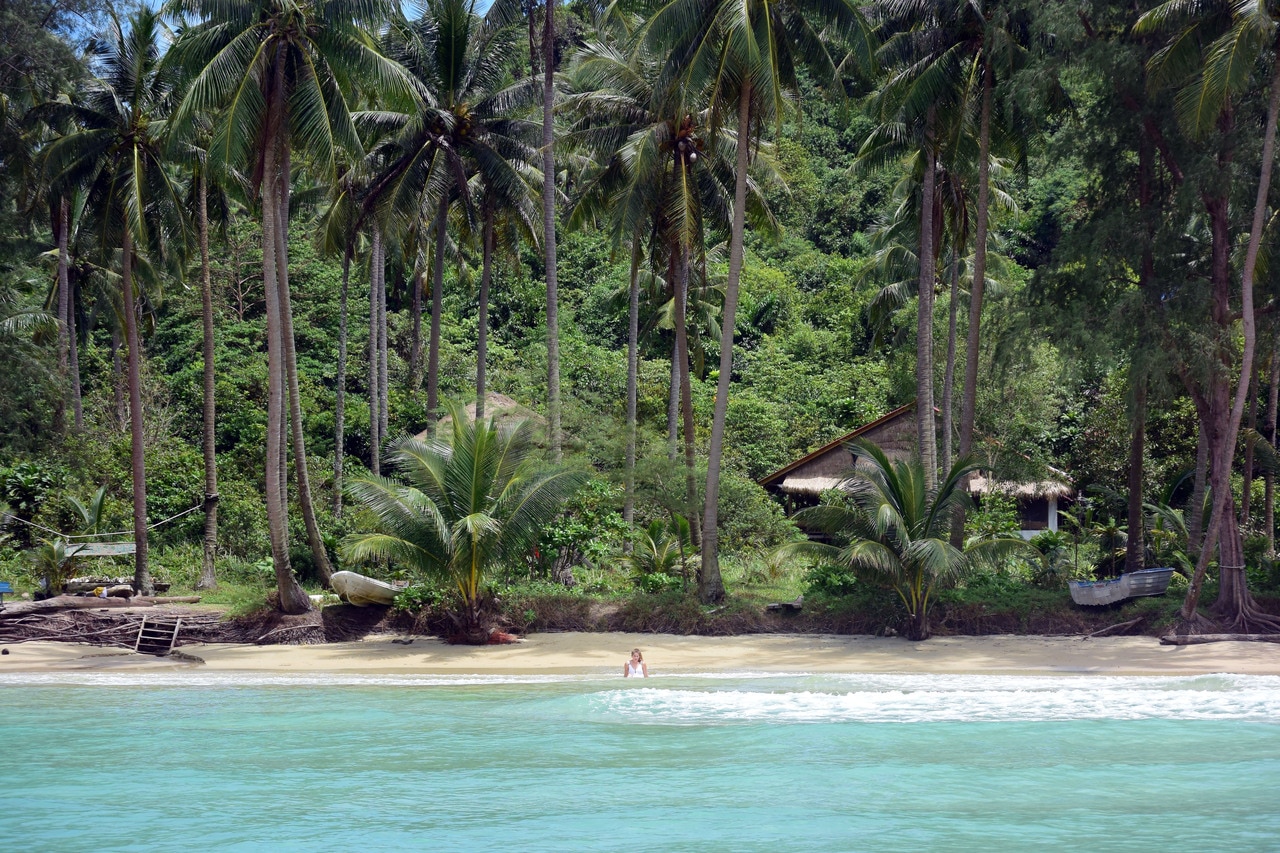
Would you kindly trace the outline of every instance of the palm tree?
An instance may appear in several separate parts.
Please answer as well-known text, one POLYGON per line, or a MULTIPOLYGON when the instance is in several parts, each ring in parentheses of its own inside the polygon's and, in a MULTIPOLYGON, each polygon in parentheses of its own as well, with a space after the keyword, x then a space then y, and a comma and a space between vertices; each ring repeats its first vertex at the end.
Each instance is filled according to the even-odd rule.
POLYGON ((93 62, 100 75, 90 80, 80 98, 69 104, 51 105, 51 111, 74 119, 81 129, 52 143, 45 154, 52 185, 57 188, 86 187, 88 206, 97 212, 101 247, 119 247, 121 300, 127 343, 135 556, 135 586, 146 595, 154 590, 147 564, 146 484, 141 387, 141 351, 137 310, 142 288, 136 287, 140 253, 145 255, 153 268, 182 248, 185 233, 177 191, 168 174, 161 137, 166 125, 161 111, 170 99, 172 79, 159 64, 160 24, 155 14, 143 8, 129 19, 127 29, 113 16, 108 39, 92 43, 93 62))
POLYGON ((409 223, 430 222, 434 234, 431 331, 428 350, 428 410, 438 409, 438 365, 444 264, 450 210, 457 204, 465 230, 483 230, 482 219, 512 205, 519 209, 536 174, 530 166, 535 156, 536 129, 532 123, 512 116, 515 108, 530 105, 534 91, 528 80, 503 87, 508 70, 504 64, 518 34, 505 25, 512 9, 510 3, 494 3, 483 19, 476 15, 477 0, 428 0, 422 17, 391 35, 388 51, 404 65, 422 93, 423 106, 411 115, 383 117, 385 125, 397 127, 380 153, 386 164, 371 191, 376 198, 385 200, 393 213, 409 223), (473 195, 472 174, 492 210, 483 202, 478 212, 473 195))
POLYGON ((871 30, 855 3, 844 0, 668 0, 649 21, 647 35, 657 46, 670 47, 669 74, 691 88, 707 87, 711 127, 719 128, 735 117, 737 145, 728 274, 722 327, 719 376, 708 457, 699 593, 704 602, 719 601, 725 594, 718 561, 718 500, 723 441, 732 369, 732 352, 743 252, 750 145, 765 122, 782 120, 789 94, 798 92, 797 67, 807 67, 819 83, 840 85, 839 64, 828 48, 824 35, 849 46, 859 67, 870 68, 874 63, 871 30))
POLYGON ((328 558, 312 509, 294 351, 288 275, 287 236, 292 151, 296 145, 308 152, 310 166, 322 179, 334 177, 336 149, 362 150, 348 106, 353 81, 370 80, 392 101, 405 100, 409 91, 402 70, 379 53, 369 30, 396 15, 395 7, 384 0, 314 0, 298 3, 287 0, 169 0, 167 12, 201 22, 185 30, 169 52, 173 62, 191 73, 191 83, 173 118, 179 127, 195 113, 226 107, 226 116, 212 142, 216 159, 232 166, 244 166, 262 192, 263 260, 268 342, 268 421, 266 445, 266 499, 269 531, 282 611, 306 612, 312 605, 292 574, 287 546, 287 507, 281 474, 284 457, 285 407, 287 398, 300 500, 311 550, 322 579, 328 579, 328 558))
MULTIPOLYGON (((672 364, 672 397, 683 416, 687 516, 692 520, 693 539, 700 544, 691 381, 690 311, 691 282, 703 277, 706 227, 728 221, 728 184, 733 180, 734 140, 727 133, 713 139, 706 124, 708 116, 699 106, 700 92, 663 79, 661 61, 640 41, 629 54, 611 42, 591 42, 579 53, 566 82, 570 93, 564 107, 575 117, 564 139, 594 154, 601 166, 587 175, 569 223, 603 219, 617 246, 629 246, 632 260, 629 294, 628 482, 633 482, 634 450, 634 404, 636 345, 640 330, 640 262, 646 242, 650 261, 666 269, 654 272, 651 279, 665 283, 669 301, 654 317, 665 314, 676 338, 672 364)), ((776 227, 769 217, 756 184, 750 183, 748 201, 753 217, 766 228, 776 227)))
MULTIPOLYGON (((1246 91, 1260 62, 1269 59, 1273 67, 1264 129, 1259 180, 1241 280, 1241 315, 1243 338, 1239 378, 1229 411, 1212 412, 1211 485, 1213 500, 1209 525, 1181 613, 1183 623, 1196 626, 1199 597, 1214 545, 1221 542, 1222 558, 1219 598, 1213 607, 1241 631, 1264 626, 1280 631, 1280 621, 1260 611, 1248 590, 1229 483, 1232 462, 1248 396, 1257 340, 1253 287, 1264 230, 1280 102, 1280 13, 1268 2, 1198 2, 1170 0, 1140 17, 1133 30, 1139 34, 1173 28, 1177 30, 1168 45, 1151 59, 1152 85, 1182 84, 1177 99, 1180 116, 1192 137, 1201 137, 1231 123, 1231 101, 1246 91), (1202 55, 1198 47, 1206 36, 1214 37, 1202 55)), ((1216 246, 1214 268, 1216 314, 1230 315, 1226 246, 1216 246)), ((1220 193, 1205 193, 1209 216, 1226 217, 1227 199, 1220 193)), ((1224 402, 1226 395, 1211 395, 1224 402)))
POLYGON ((341 546, 345 560, 388 559, 422 575, 442 578, 457 590, 461 611, 454 616, 461 642, 485 643, 489 633, 484 624, 483 597, 485 580, 497 567, 519 565, 535 545, 540 532, 560 511, 563 504, 586 480, 584 473, 539 466, 532 430, 527 421, 501 430, 494 420, 469 422, 460 406, 450 403, 451 433, 448 439, 404 440, 390 456, 402 479, 368 477, 352 481, 349 492, 377 517, 381 532, 349 536, 341 546))
POLYGON ((788 544, 781 549, 784 553, 809 555, 844 566, 858 577, 895 590, 906 609, 908 620, 905 637, 917 641, 930 637, 929 610, 935 587, 962 574, 980 559, 997 559, 1029 546, 1020 538, 993 537, 971 544, 962 551, 948 542, 953 508, 969 499, 963 488, 965 477, 979 466, 975 460, 960 459, 934 488, 929 485, 923 463, 917 458, 891 461, 879 447, 863 439, 850 444, 859 463, 844 484, 849 499, 846 504, 829 504, 802 510, 794 517, 803 524, 845 539, 843 546, 810 541, 788 544))

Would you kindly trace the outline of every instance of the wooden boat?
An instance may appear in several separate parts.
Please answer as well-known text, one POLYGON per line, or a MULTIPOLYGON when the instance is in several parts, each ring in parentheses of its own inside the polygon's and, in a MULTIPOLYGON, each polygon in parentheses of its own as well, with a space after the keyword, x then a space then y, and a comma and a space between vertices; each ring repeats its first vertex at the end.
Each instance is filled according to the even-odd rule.
POLYGON ((391 584, 349 571, 338 571, 331 576, 331 585, 340 598, 350 604, 358 606, 377 605, 389 606, 393 604, 396 596, 400 590, 391 584))
POLYGON ((1073 601, 1077 604, 1088 606, 1106 605, 1133 597, 1163 595, 1167 589, 1174 570, 1170 568, 1151 568, 1123 574, 1118 578, 1102 581, 1068 581, 1073 601))

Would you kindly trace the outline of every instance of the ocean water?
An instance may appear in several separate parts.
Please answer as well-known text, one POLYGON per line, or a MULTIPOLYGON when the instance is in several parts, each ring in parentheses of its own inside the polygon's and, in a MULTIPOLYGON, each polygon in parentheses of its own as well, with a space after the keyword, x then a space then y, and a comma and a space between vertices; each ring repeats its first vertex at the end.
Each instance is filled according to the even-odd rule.
POLYGON ((720 851, 1280 851, 1280 678, 1221 675, 1194 677, 1026 677, 729 673, 629 681, 577 677, 277 676, 195 672, 155 674, 74 673, 0 676, 0 846, 13 851, 720 851))

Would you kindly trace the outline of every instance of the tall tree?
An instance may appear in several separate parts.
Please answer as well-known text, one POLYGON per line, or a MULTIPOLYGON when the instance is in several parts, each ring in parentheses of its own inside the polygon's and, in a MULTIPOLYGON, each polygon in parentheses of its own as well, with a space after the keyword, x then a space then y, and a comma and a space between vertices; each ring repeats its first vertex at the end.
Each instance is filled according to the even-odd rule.
POLYGON ((214 156, 231 166, 246 167, 262 198, 264 287, 267 307, 268 378, 268 423, 266 445, 266 499, 269 531, 282 611, 293 613, 310 610, 312 605, 292 574, 287 544, 287 507, 281 474, 288 399, 299 497, 313 558, 322 578, 328 578, 328 557, 310 505, 290 311, 287 242, 292 151, 295 145, 308 152, 310 166, 318 175, 333 179, 336 149, 363 150, 348 107, 352 83, 368 79, 390 100, 404 100, 410 91, 401 68, 381 55, 369 30, 395 16, 396 8, 382 0, 323 0, 302 4, 279 0, 171 0, 166 11, 199 22, 184 31, 169 52, 174 62, 190 71, 193 79, 175 114, 176 123, 187 121, 194 112, 226 107, 227 113, 214 138, 214 156))
POLYGON ((715 129, 735 122, 737 145, 728 274, 722 324, 719 373, 709 450, 702 537, 702 559, 698 577, 700 598, 705 602, 720 601, 725 593, 718 560, 719 490, 725 425, 733 363, 733 343, 743 259, 750 146, 764 123, 782 121, 790 94, 798 92, 797 68, 806 66, 818 81, 840 86, 839 65, 823 36, 831 37, 850 49, 857 65, 865 69, 874 66, 873 36, 857 5, 847 0, 671 0, 660 7, 649 21, 648 35, 657 45, 670 46, 670 74, 684 85, 707 86, 710 122, 715 129))
POLYGON ((173 78, 160 67, 161 26, 155 14, 142 8, 124 24, 113 16, 107 37, 90 44, 95 75, 71 103, 49 105, 50 114, 74 120, 79 130, 55 141, 45 152, 52 185, 63 193, 74 187, 86 188, 88 205, 97 211, 100 242, 105 252, 119 247, 121 306, 126 334, 135 552, 135 586, 146 595, 154 589, 148 566, 147 497, 141 379, 141 340, 138 327, 138 311, 143 301, 139 280, 139 254, 146 256, 149 268, 159 269, 182 252, 185 232, 177 190, 169 176, 162 137, 166 124, 163 111, 171 96, 173 78))
POLYGON ((1280 98, 1280 23, 1269 3, 1247 2, 1225 3, 1170 0, 1138 19, 1135 33, 1175 29, 1173 39, 1151 61, 1154 85, 1179 85, 1178 106, 1184 126, 1192 137, 1219 136, 1215 186, 1204 188, 1204 203, 1213 231, 1213 321, 1225 334, 1234 323, 1230 300, 1229 173, 1233 155, 1227 133, 1235 123, 1233 101, 1249 90, 1262 59, 1271 62, 1270 96, 1264 122, 1260 172, 1240 285, 1240 314, 1243 342, 1235 391, 1231 395, 1228 378, 1220 372, 1197 402, 1209 432, 1212 505, 1209 527, 1181 613, 1184 626, 1194 630, 1202 624, 1197 609, 1203 582, 1215 543, 1221 551, 1219 597, 1213 609, 1234 629, 1266 628, 1280 631, 1280 621, 1260 611, 1247 589, 1239 529, 1231 496, 1230 470, 1249 392, 1257 339, 1254 300, 1254 279, 1266 219, 1280 98))

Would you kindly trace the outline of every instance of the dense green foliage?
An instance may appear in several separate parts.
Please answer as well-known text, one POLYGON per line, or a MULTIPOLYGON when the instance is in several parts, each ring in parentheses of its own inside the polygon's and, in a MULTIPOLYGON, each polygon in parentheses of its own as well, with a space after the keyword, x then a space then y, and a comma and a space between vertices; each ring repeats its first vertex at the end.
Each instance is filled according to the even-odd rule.
MULTIPOLYGON (((1037 540, 1043 560, 1008 560, 991 570, 1030 594, 1064 593, 1065 579, 1118 572, 1134 554, 1193 573, 1204 533, 1207 473, 1196 471, 1198 440, 1230 444, 1227 510, 1238 522, 1249 587, 1276 587, 1269 479, 1273 470, 1279 268, 1264 249, 1253 271, 1257 353, 1242 419, 1252 448, 1223 437, 1246 346, 1239 283, 1246 261, 1275 56, 1265 39, 1216 95, 1213 116, 1185 114, 1211 53, 1160 54, 1170 35, 1194 24, 1196 45, 1243 44, 1252 26, 1232 4, 956 2, 868 3, 862 10, 883 45, 877 68, 859 65, 852 21, 827 48, 844 76, 819 87, 811 56, 787 58, 795 104, 783 84, 754 104, 748 221, 733 331, 716 525, 729 585, 838 597, 866 593, 851 560, 770 566, 765 555, 801 534, 756 480, 918 396, 922 360, 952 457, 958 454, 980 177, 978 159, 983 63, 997 63, 989 122, 991 207, 972 420, 976 463, 995 481, 1066 479, 1079 497, 1062 531, 1037 540), (924 162, 937 180, 931 317, 918 317, 924 162), (901 69, 924 31, 961 46, 920 82, 901 69), (1135 429, 1144 440, 1133 478, 1135 429), (1013 53, 991 52, 1003 32, 1013 53)), ((286 252, 302 424, 315 518, 337 569, 357 552, 338 543, 373 528, 367 509, 341 505, 333 467, 343 334, 343 479, 369 483, 375 449, 438 428, 427 385, 458 406, 475 399, 481 309, 485 310, 487 414, 526 417, 549 447, 545 261, 531 213, 542 179, 536 134, 542 91, 528 64, 535 29, 507 2, 480 21, 470 4, 438 0, 429 12, 457 28, 392 21, 352 50, 394 57, 410 70, 402 78, 370 60, 331 84, 353 111, 324 132, 296 118, 293 140, 321 141, 294 154, 286 252), (372 221, 386 231, 387 433, 380 433, 371 322, 372 221), (432 276, 440 268, 438 337, 430 336, 432 276), (433 52, 455 36, 457 69, 433 52), (448 92, 412 117, 406 102, 448 92), (345 292, 342 252, 353 253, 345 292)), ((643 26, 670 14, 712 15, 718 4, 634 5, 596 15, 588 4, 559 9, 555 48, 564 104, 557 116, 559 371, 565 461, 586 483, 543 528, 537 545, 486 578, 500 584, 553 582, 593 594, 687 594, 697 576, 698 526, 713 429, 731 245, 737 95, 680 66, 679 41, 643 26), (634 496, 628 501, 628 315, 635 252, 638 307, 634 496), (672 412, 672 351, 687 332, 692 435, 672 412), (694 452, 691 468, 678 450, 682 435, 694 452), (627 192, 634 208, 610 207, 627 192)), ((47 536, 84 526, 76 507, 104 487, 99 530, 128 530, 133 505, 117 228, 93 208, 92 182, 56 181, 47 159, 86 117, 106 69, 71 16, 99 22, 110 9, 29 1, 0 11, 0 206, 0 499, 15 519, 0 529, 0 574, 31 582, 58 559, 21 556, 47 536), (71 319, 83 424, 74 426, 63 329, 71 319), (67 284, 58 283, 59 202, 69 197, 67 284)), ((214 123, 227 154, 210 207, 218 484, 218 572, 228 577, 269 579, 272 547, 264 501, 270 391, 261 198, 247 140, 214 123)), ((192 233, 139 254, 146 495, 156 578, 185 582, 198 555, 204 498, 201 276, 192 233)), ((964 539, 990 541, 1017 528, 1012 501, 994 496, 968 517, 964 539)), ((301 516, 289 514, 287 539, 291 569, 307 582, 320 576, 301 516)), ((195 70, 164 68, 173 97, 150 108, 173 109, 195 70)), ((173 152, 167 176, 196 191, 189 158, 173 152)), ((927 634, 925 598, 905 609, 927 634)), ((211 95, 181 115, 223 109, 211 95)), ((824 4, 793 4, 813 25, 824 4)), ((427 574, 392 558, 387 572, 427 574)))

